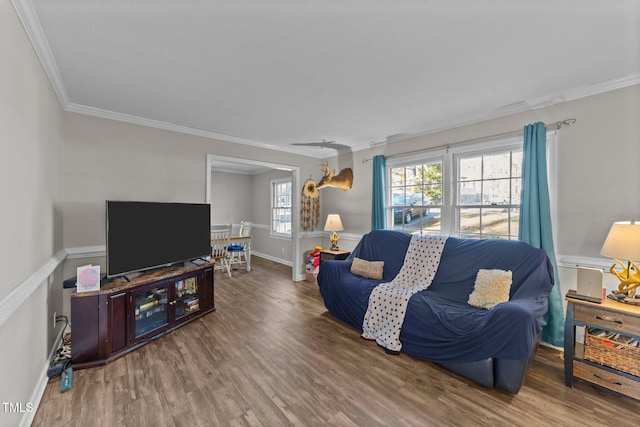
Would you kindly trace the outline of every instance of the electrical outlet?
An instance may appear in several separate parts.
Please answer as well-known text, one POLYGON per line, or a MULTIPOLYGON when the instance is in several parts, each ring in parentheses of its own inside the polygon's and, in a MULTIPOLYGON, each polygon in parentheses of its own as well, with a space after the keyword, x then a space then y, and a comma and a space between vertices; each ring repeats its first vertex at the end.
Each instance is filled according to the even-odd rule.
POLYGON ((54 311, 53 316, 53 328, 57 327, 56 326, 57 320, 57 312, 54 311))

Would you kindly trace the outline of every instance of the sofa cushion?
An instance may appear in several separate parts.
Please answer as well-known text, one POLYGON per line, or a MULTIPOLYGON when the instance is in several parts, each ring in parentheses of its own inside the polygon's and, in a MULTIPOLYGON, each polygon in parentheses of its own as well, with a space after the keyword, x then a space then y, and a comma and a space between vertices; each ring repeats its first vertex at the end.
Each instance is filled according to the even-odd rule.
POLYGON ((487 309, 491 309, 496 305, 503 302, 507 302, 509 299, 510 288, 512 283, 512 272, 498 269, 480 269, 477 273, 473 291, 469 296, 468 303, 473 306, 487 309))
POLYGON ((379 280, 383 278, 383 273, 384 261, 369 261, 355 257, 354 256, 350 271, 354 274, 367 278, 379 280))

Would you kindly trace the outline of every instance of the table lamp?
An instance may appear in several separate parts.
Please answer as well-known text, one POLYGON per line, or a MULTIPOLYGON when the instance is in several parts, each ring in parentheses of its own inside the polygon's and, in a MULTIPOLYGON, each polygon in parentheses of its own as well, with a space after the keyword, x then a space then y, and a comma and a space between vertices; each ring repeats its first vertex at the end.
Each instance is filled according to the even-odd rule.
POLYGON ((327 216, 327 220, 325 224, 324 231, 329 231, 333 234, 330 234, 331 250, 339 250, 337 244, 340 238, 336 231, 340 231, 344 230, 339 214, 330 214, 327 216))
POLYGON ((614 222, 607 236, 600 252, 601 255, 614 258, 616 262, 611 266, 610 270, 611 274, 615 275, 621 282, 615 294, 625 294, 629 297, 633 297, 636 293, 636 289, 640 284, 640 271, 635 261, 640 261, 640 223, 633 221, 623 221, 619 222, 614 222), (622 267, 621 271, 616 271, 617 263, 622 267), (627 266, 620 260, 627 260, 627 266))

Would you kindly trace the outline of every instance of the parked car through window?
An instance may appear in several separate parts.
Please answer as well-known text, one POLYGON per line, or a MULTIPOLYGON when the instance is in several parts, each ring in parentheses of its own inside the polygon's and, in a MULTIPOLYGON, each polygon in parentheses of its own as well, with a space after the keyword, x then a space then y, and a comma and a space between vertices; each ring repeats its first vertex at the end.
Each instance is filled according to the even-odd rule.
POLYGON ((429 211, 427 207, 429 201, 421 194, 409 194, 407 195, 397 194, 393 196, 392 203, 394 207, 393 211, 394 219, 394 223, 399 224, 408 224, 412 222, 412 220, 428 215, 429 211))

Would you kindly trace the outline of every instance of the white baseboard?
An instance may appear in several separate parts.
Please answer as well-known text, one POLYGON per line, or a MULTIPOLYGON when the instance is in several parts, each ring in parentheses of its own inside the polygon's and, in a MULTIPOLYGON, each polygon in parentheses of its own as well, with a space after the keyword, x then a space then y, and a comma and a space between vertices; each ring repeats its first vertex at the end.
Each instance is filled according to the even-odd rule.
POLYGON ((66 329, 64 326, 60 330, 52 348, 50 349, 49 356, 44 366, 41 371, 40 380, 36 385, 29 400, 29 401, 33 406, 33 410, 30 412, 25 412, 19 424, 20 427, 26 427, 31 426, 49 380, 47 373, 50 366, 50 361, 53 360, 55 353, 62 343, 63 335, 66 329))
POLYGON ((552 345, 543 341, 542 340, 539 344, 539 345, 556 350, 556 351, 561 353, 564 352, 564 349, 565 348, 552 345))
POLYGON ((276 257, 266 254, 259 252, 253 251, 252 249, 252 256, 256 256, 262 258, 275 262, 291 267, 293 266, 292 260, 288 260, 276 257))

